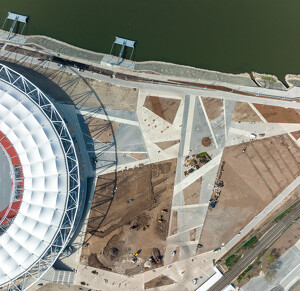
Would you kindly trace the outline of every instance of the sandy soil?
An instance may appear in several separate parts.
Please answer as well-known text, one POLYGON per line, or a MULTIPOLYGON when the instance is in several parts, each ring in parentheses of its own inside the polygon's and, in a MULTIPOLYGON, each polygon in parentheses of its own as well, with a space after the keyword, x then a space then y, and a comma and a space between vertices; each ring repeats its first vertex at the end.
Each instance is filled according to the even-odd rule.
POLYGON ((253 104, 259 111, 268 122, 273 123, 300 123, 300 114, 294 109, 290 108, 286 108, 274 106, 258 104, 253 104))
MULTIPOLYGON (((80 76, 67 73, 58 66, 58 70, 50 69, 42 66, 31 67, 40 74, 45 75, 50 80, 56 84, 69 95, 68 97, 79 107, 85 106, 88 107, 103 107, 110 109, 132 111, 136 111, 138 91, 130 88, 120 87, 104 82, 100 82, 96 80, 87 78, 81 78, 80 76)), ((24 73, 27 68, 18 68, 17 71, 29 77, 32 82, 45 91, 42 80, 38 77, 32 74, 24 73)), ((71 101, 69 101, 57 91, 61 100, 67 103, 71 101)), ((54 88, 51 88, 51 96, 55 96, 54 88)), ((22 66, 26 67, 30 67, 30 65, 26 63, 22 63, 22 66)))
POLYGON ((258 115, 255 112, 250 106, 248 103, 237 101, 236 104, 233 115, 232 121, 237 122, 241 121, 242 122, 262 122, 258 115))
POLYGON ((178 229, 177 225, 178 213, 176 210, 173 210, 172 215, 172 222, 170 230, 170 235, 173 235, 177 233, 178 229))
POLYGON ((276 250, 280 255, 281 256, 283 254, 297 242, 300 238, 300 221, 299 219, 296 223, 291 226, 289 230, 284 233, 272 246, 271 249, 276 249, 276 250))
POLYGON ((179 140, 174 140, 170 141, 158 142, 155 144, 162 149, 163 150, 164 150, 170 147, 179 143, 181 141, 179 140))
POLYGON ((224 184, 218 203, 214 209, 210 209, 206 217, 201 237, 199 242, 205 246, 201 249, 201 253, 221 246, 222 243, 226 243, 250 221, 256 215, 264 208, 286 187, 300 174, 299 166, 300 158, 300 152, 291 139, 286 135, 284 135, 256 141, 226 148, 223 154, 223 161, 225 161, 224 170, 222 177, 224 184), (247 146, 246 152, 242 153, 243 146, 247 146))
POLYGON ((295 132, 291 132, 291 133, 295 139, 299 139, 300 137, 300 131, 293 131, 295 132))
POLYGON ((147 158, 147 155, 144 153, 127 153, 127 155, 132 157, 137 160, 142 160, 147 158))
POLYGON ((144 107, 145 107, 159 116, 163 119, 172 124, 174 120, 178 110, 181 101, 176 99, 165 98, 153 96, 147 96, 145 100, 144 107))
POLYGON ((100 119, 93 117, 85 116, 86 123, 90 132, 91 137, 101 142, 106 143, 110 142, 112 138, 114 133, 116 132, 120 125, 121 124, 117 122, 100 119))
POLYGON ((44 291, 55 291, 59 290, 64 291, 64 290, 73 291, 87 291, 90 289, 82 286, 77 286, 71 285, 73 286, 58 284, 50 283, 45 285, 44 285, 37 290, 44 291))
POLYGON ((213 120, 219 117, 223 114, 223 100, 221 99, 212 98, 202 97, 202 101, 204 106, 209 120, 213 120))
POLYGON ((175 281, 166 276, 162 275, 159 276, 145 283, 144 286, 145 289, 156 288, 158 287, 170 285, 176 283, 175 281))
MULTIPOLYGON (((125 171, 119 172, 117 178, 117 190, 114 195, 114 198, 107 214, 103 222, 99 225, 108 207, 108 202, 113 186, 113 174, 107 174, 99 177, 87 228, 86 239, 95 233, 88 242, 87 246, 82 249, 81 263, 97 268, 101 268, 119 273, 124 273, 131 275, 142 272, 147 269, 145 266, 150 264, 149 268, 153 268, 148 260, 151 255, 154 255, 154 248, 157 248, 163 257, 164 254, 169 223, 169 218, 173 192, 175 168, 176 168, 176 159, 170 160, 141 167, 125 171), (132 263, 133 255, 139 250, 141 250, 136 264, 132 263), (163 215, 163 222, 158 222, 160 215, 163 215), (149 225, 149 228, 142 230, 145 225, 149 225), (162 209, 167 209, 167 213, 162 213, 162 209), (137 228, 129 230, 133 226, 137 228), (129 204, 129 200, 134 200, 130 203, 129 204)), ((159 267, 161 263, 154 266, 159 267)))
POLYGON ((210 138, 208 137, 204 137, 202 140, 202 145, 205 147, 209 147, 211 144, 212 143, 210 138))
POLYGON ((198 204, 199 204, 200 199, 200 195, 202 179, 201 177, 198 179, 190 185, 183 190, 184 195, 185 205, 198 204))

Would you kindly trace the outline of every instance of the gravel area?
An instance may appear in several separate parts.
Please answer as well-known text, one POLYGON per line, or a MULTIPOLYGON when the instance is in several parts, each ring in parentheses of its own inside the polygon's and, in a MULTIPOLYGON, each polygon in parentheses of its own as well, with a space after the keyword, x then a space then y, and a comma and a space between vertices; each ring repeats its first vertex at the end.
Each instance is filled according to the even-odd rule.
POLYGON ((251 80, 250 76, 246 73, 237 75, 218 72, 195 68, 192 67, 160 62, 156 62, 143 62, 135 64, 135 70, 150 71, 159 73, 165 75, 197 79, 220 82, 236 84, 241 85, 256 87, 255 83, 251 80))
MULTIPOLYGON (((200 69, 192 67, 179 65, 168 63, 152 61, 147 62, 135 62, 135 70, 140 71, 147 71, 154 72, 165 75, 189 78, 228 83, 255 87, 256 86, 247 73, 238 75, 200 69)), ((76 47, 60 41, 44 36, 27 36, 26 46, 32 44, 43 48, 55 54, 60 54, 67 57, 83 59, 84 61, 100 64, 102 59, 106 55, 104 54, 94 52, 76 47)))
POLYGON ((289 74, 285 76, 285 80, 287 84, 291 87, 296 86, 300 86, 300 76, 298 75, 289 74))
POLYGON ((100 64, 104 54, 100 53, 94 52, 77 47, 74 46, 45 36, 28 36, 27 38, 26 45, 31 44, 33 44, 43 48, 55 54, 60 54, 67 57, 74 58, 78 58, 86 61, 100 64))

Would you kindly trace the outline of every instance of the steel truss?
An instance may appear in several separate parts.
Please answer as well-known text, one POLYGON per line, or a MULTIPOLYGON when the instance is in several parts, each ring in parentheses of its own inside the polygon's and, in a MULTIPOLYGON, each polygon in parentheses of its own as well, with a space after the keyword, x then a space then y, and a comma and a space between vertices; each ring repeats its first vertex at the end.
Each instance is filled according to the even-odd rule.
POLYGON ((64 213, 62 217, 60 225, 50 245, 41 257, 37 257, 35 262, 32 266, 17 277, 11 279, 0 287, 5 290, 26 290, 37 280, 42 277, 53 264, 67 245, 70 238, 74 231, 73 230, 79 205, 80 193, 80 180, 79 165, 73 141, 63 118, 52 103, 41 90, 19 73, 0 63, 0 80, 1 80, 19 90, 37 105, 48 119, 52 125, 59 138, 65 157, 65 161, 68 173, 67 198, 64 213), (27 282, 30 281, 30 285, 26 286, 27 282))

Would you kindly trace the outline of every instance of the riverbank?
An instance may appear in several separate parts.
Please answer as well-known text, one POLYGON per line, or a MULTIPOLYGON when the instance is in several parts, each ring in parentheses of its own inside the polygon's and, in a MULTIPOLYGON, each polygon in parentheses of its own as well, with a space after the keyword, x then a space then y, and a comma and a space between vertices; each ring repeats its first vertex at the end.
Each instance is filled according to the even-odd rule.
MULTIPOLYGON (((254 87, 260 87, 274 89, 285 90, 290 87, 299 86, 300 82, 300 76, 296 75, 287 75, 285 79, 287 85, 284 85, 276 76, 272 75, 261 74, 254 72, 238 74, 233 74, 214 71, 198 68, 170 63, 156 61, 138 62, 132 61, 133 72, 142 73, 158 74, 164 76, 191 79, 197 81, 201 80, 217 83, 240 85, 254 87)), ((67 59, 79 61, 91 65, 101 66, 109 64, 103 63, 103 58, 114 58, 112 56, 97 52, 89 51, 49 37, 40 35, 24 36, 16 35, 8 42, 4 37, 6 32, 0 30, 0 40, 14 44, 29 46, 37 50, 41 50, 49 54, 56 55, 67 59), (24 39, 20 42, 20 38, 24 39)), ((113 69, 119 66, 109 66, 113 69)))

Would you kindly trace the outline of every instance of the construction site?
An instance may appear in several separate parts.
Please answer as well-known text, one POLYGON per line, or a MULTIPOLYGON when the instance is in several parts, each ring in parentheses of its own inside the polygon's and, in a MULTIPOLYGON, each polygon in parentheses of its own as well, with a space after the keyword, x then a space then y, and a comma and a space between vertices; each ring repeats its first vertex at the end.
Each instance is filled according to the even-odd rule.
POLYGON ((109 197, 113 190, 114 183, 108 183, 114 178, 112 174, 99 175, 94 198, 88 223, 84 246, 82 250, 81 259, 82 263, 93 267, 128 275, 134 275, 149 269, 157 268, 163 265, 165 249, 170 217, 170 207, 172 199, 172 191, 174 184, 174 179, 176 159, 147 165, 125 171, 119 173, 114 194, 114 199, 107 212, 107 205, 103 201, 104 197, 109 197), (105 214, 104 218, 101 214, 105 214))
MULTIPOLYGON (((79 155, 83 157, 81 171, 89 171, 91 197, 87 198, 87 210, 78 238, 73 242, 68 254, 60 260, 69 267, 68 271, 54 269, 44 278, 42 290, 53 290, 62 283, 89 290, 194 290, 207 282, 216 272, 215 266, 223 266, 226 254, 238 244, 249 240, 257 229, 263 229, 265 222, 297 199, 300 170, 300 152, 298 147, 300 135, 298 103, 273 97, 265 98, 263 88, 209 84, 203 89, 203 84, 182 79, 174 80, 161 75, 143 73, 142 77, 137 73, 104 65, 100 68, 94 65, 78 68, 79 62, 64 62, 58 56, 49 59, 40 49, 34 47, 18 48, 4 45, 1 51, 2 58, 28 77, 49 95, 54 96, 58 101, 58 107, 66 111, 71 120, 78 120, 68 124, 70 130, 82 134, 84 142, 74 139, 79 155)), ((268 255, 272 259, 289 251, 299 238, 299 230, 296 224, 287 233, 287 237, 278 241, 263 260, 264 271, 268 266, 268 255)), ((275 91, 280 96, 285 93, 275 91)))
POLYGON ((226 148, 224 151, 219 171, 219 175, 214 187, 213 193, 210 202, 210 209, 206 217, 200 242, 204 247, 199 251, 203 252, 217 248, 225 244, 233 237, 262 210, 294 179, 300 174, 300 151, 294 144, 290 137, 286 135, 282 135, 226 148))

